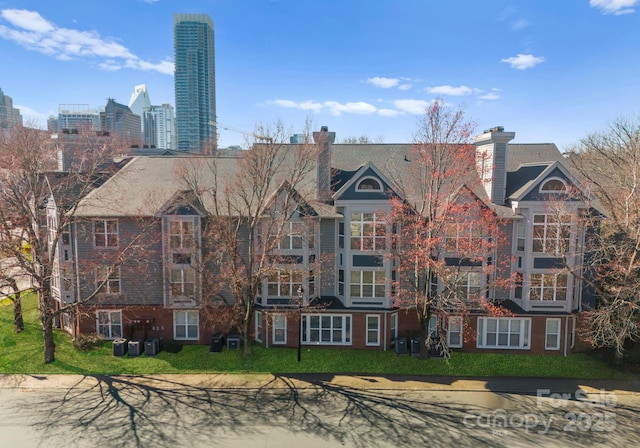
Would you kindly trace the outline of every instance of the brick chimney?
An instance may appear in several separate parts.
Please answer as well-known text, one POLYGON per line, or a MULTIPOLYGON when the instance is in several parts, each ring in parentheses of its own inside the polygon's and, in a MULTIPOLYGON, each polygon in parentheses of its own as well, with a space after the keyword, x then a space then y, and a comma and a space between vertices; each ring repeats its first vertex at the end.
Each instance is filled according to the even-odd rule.
POLYGON ((317 166, 317 199, 323 201, 329 201, 331 197, 331 145, 335 142, 336 132, 329 132, 327 126, 322 126, 320 132, 313 132, 313 139, 315 144, 318 145, 317 166))
POLYGON ((515 136, 515 132, 504 132, 504 127, 498 126, 485 131, 483 134, 474 138, 473 142, 476 147, 476 163, 478 172, 484 188, 493 204, 504 205, 506 198, 507 159, 507 145, 515 136))

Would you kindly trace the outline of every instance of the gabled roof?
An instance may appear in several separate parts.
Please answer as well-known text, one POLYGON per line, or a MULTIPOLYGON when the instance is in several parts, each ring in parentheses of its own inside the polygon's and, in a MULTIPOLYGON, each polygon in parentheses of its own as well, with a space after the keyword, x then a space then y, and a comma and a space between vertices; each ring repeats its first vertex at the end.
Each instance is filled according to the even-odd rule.
POLYGON ((401 198, 402 198, 402 194, 399 188, 378 169, 373 162, 368 161, 355 172, 350 172, 350 177, 345 177, 341 179, 341 184, 332 185, 334 192, 333 197, 334 199, 338 198, 348 189, 363 177, 368 171, 372 171, 388 188, 392 190, 394 194, 401 198))

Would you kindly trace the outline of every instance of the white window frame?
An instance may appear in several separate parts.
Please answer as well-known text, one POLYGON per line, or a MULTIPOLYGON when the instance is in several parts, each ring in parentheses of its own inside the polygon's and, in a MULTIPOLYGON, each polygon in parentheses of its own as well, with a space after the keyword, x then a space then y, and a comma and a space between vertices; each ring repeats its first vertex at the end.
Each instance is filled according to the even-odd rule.
POLYGON ((356 186, 356 191, 359 192, 379 192, 383 191, 383 187, 382 182, 378 179, 372 176, 366 176, 368 177, 364 177, 359 181, 358 182, 356 186), (369 180, 373 180, 378 186, 378 188, 362 188, 361 186, 364 182, 369 180))
POLYGON ((192 219, 177 219, 173 218, 168 220, 168 228, 169 246, 172 250, 183 251, 192 251, 195 247, 195 226, 192 219))
POLYGON ((545 350, 556 351, 560 349, 561 320, 560 318, 546 318, 545 339, 545 350), (554 321, 557 325, 556 332, 554 333, 550 333, 550 323, 554 321), (556 340, 556 345, 549 345, 549 336, 555 336, 556 340))
POLYGON ((96 333, 103 336, 107 340, 112 340, 118 338, 123 337, 123 331, 122 310, 96 310, 96 333), (101 316, 107 319, 101 320, 101 316))
POLYGON ((482 293, 485 287, 485 276, 482 271, 470 270, 465 270, 460 272, 461 275, 459 284, 455 288, 456 292, 456 296, 459 300, 463 300, 468 302, 479 301, 482 297, 482 293), (478 281, 475 283, 469 282, 473 278, 478 281), (459 292, 463 293, 463 297, 458 297, 459 292), (476 296, 472 299, 472 294, 476 296))
POLYGON ((532 253, 541 253, 555 255, 561 255, 564 248, 566 253, 569 249, 571 230, 571 223, 567 216, 560 216, 553 214, 537 213, 532 216, 533 233, 532 234, 532 253), (537 249, 536 246, 543 246, 537 249))
POLYGON ((286 314, 279 313, 271 315, 272 323, 272 344, 277 345, 285 345, 287 342, 287 318, 286 314))
POLYGON ((303 326, 302 342, 306 345, 351 345, 352 320, 352 316, 348 314, 302 314, 303 326), (318 317, 318 326, 312 328, 311 325, 313 319, 318 317), (317 331, 317 340, 311 341, 312 333, 317 331), (341 327, 334 326, 336 319, 341 319, 340 323, 341 327), (324 332, 328 332, 329 338, 323 341, 324 332), (335 337, 339 331, 340 336, 339 340, 335 337), (329 326, 324 325, 328 320, 329 326))
POLYGON ((386 297, 386 272, 382 270, 352 269, 350 272, 350 298, 382 298, 386 297), (365 281, 365 275, 371 272, 371 281, 365 281), (372 295, 365 294, 367 288, 371 288, 372 295), (357 287, 357 291, 353 289, 357 287))
POLYGON ((531 326, 531 318, 503 318, 479 317, 477 321, 478 325, 477 334, 477 348, 503 349, 522 350, 530 350, 531 326), (488 333, 495 333, 495 343, 491 344, 487 342, 488 337, 488 333), (511 336, 517 334, 519 341, 517 345, 511 345, 511 336), (500 336, 506 334, 507 340, 507 344, 500 344, 500 336), (489 332, 489 323, 495 321, 495 325, 496 331, 489 332), (518 329, 517 333, 514 329, 515 325, 514 321, 518 321, 518 329))
POLYGON ((567 272, 539 273, 537 272, 530 275, 530 282, 529 299, 533 301, 551 302, 552 301, 565 302, 569 297, 569 276, 567 272), (558 283, 559 277, 564 277, 564 285, 558 283), (550 298, 545 298, 545 291, 551 291, 550 298), (560 291, 564 291, 564 298, 558 298, 560 291), (533 291, 537 291, 535 296, 533 291))
POLYGON ((110 249, 117 248, 119 244, 119 223, 117 219, 105 219, 101 220, 94 220, 92 223, 93 243, 95 249, 110 249), (100 234, 104 239, 104 244, 98 244, 97 238, 100 234), (115 236, 115 240, 114 244, 110 244, 110 240, 109 236, 115 236), (109 224, 112 224, 115 223, 115 231, 109 228, 109 224))
POLYGON ((263 326, 262 320, 263 316, 261 311, 255 311, 254 315, 255 323, 255 333, 254 337, 257 342, 262 342, 262 338, 263 326))
POLYGON ((173 316, 173 331, 175 340, 199 340, 199 312, 196 310, 175 310, 173 316), (178 336, 178 327, 184 327, 184 336, 178 336), (195 323, 188 318, 195 316, 195 323), (192 333, 195 329, 195 335, 192 333))
POLYGON ((558 177, 553 177, 546 179, 540 184, 539 191, 541 193, 563 193, 567 192, 567 183, 562 179, 558 177), (554 181, 559 181, 563 186, 563 188, 559 190, 545 188, 545 186, 549 183, 554 181))
MULTIPOLYGON (((112 268, 107 280, 102 287, 99 292, 101 294, 110 294, 117 295, 122 294, 122 290, 121 271, 120 266, 117 265, 112 268), (117 285, 117 288, 114 287, 117 285)), ((95 272, 95 282, 97 288, 102 282, 109 269, 108 267, 104 267, 99 269, 95 272)))
POLYGON ((448 316, 447 339, 447 345, 452 348, 462 348, 464 342, 463 337, 463 316, 448 316), (451 340, 452 334, 458 334, 459 342, 454 344, 451 340))
POLYGON ((366 342, 366 346, 380 346, 380 328, 381 330, 380 321, 380 315, 367 314, 365 317, 366 325, 366 333, 365 338, 366 342), (370 336, 374 336, 373 341, 370 340, 370 336), (373 322, 374 327, 370 326, 373 322))
POLYGON ((354 251, 360 251, 369 252, 386 250, 387 223, 385 214, 377 212, 352 212, 350 216, 349 239, 349 247, 354 251))
POLYGON ((267 276, 267 284, 266 293, 267 297, 297 297, 297 292, 302 287, 303 277, 303 273, 298 269, 278 269, 267 276))
POLYGON ((398 337, 398 313, 392 313, 390 316, 390 332, 391 342, 393 345, 398 337))
POLYGON ((445 227, 445 252, 452 253, 460 252, 466 254, 479 252, 482 248, 482 238, 483 240, 482 230, 479 224, 473 221, 466 222, 450 222, 445 227))

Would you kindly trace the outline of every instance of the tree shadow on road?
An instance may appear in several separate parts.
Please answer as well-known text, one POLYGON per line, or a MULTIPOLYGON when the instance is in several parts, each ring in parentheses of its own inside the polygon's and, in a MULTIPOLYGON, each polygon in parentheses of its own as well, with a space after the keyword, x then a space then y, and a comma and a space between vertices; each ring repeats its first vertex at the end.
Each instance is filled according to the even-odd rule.
MULTIPOLYGON (((390 391, 346 387, 323 381, 307 382, 293 376, 276 376, 258 387, 246 388, 240 387, 218 388, 207 385, 182 382, 179 377, 111 376, 82 376, 72 387, 45 391, 26 401, 22 411, 42 436, 41 446, 114 446, 131 447, 234 446, 237 439, 263 441, 261 446, 278 446, 277 441, 269 445, 264 442, 284 431, 295 436, 310 437, 329 446, 341 445, 354 447, 487 445, 494 446, 540 445, 542 426, 528 429, 511 427, 497 428, 481 424, 480 416, 495 413, 495 406, 481 401, 474 404, 450 397, 441 391, 436 400, 429 393, 410 390, 390 391), (517 438, 502 436, 512 432, 517 438)), ((565 446, 584 446, 586 439, 564 434, 562 425, 554 425, 547 436, 564 437, 565 446)), ((523 412, 532 404, 525 401, 521 408, 511 408, 510 413, 523 412)), ((596 434, 590 442, 607 441, 606 434, 596 434)), ((615 412, 627 412, 632 416, 638 410, 620 408, 615 412)))

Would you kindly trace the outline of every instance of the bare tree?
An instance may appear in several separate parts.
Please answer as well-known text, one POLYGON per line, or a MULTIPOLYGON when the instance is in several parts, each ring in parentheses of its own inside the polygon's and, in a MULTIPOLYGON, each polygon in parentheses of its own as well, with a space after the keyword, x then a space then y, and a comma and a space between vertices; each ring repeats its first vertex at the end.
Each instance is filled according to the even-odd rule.
POLYGON ((230 316, 236 316, 241 333, 245 341, 244 353, 249 354, 251 350, 250 338, 252 327, 255 301, 259 294, 262 281, 277 269, 283 258, 274 253, 283 236, 288 230, 288 222, 295 217, 302 223, 306 222, 305 203, 316 192, 309 182, 309 174, 315 166, 316 153, 314 144, 285 145, 287 134, 282 124, 278 122, 273 129, 260 125, 252 135, 256 140, 249 142, 249 149, 230 158, 221 151, 214 157, 201 160, 188 160, 177 174, 181 177, 187 190, 195 193, 197 202, 206 210, 202 233, 203 252, 201 273, 203 277, 204 303, 231 298, 228 302, 235 310, 230 316))
MULTIPOLYGON (((430 345, 435 342, 431 337, 429 322, 432 316, 446 316, 450 314, 464 317, 471 308, 485 307, 487 291, 497 286, 496 263, 490 262, 499 244, 505 244, 501 231, 501 222, 493 210, 477 196, 479 182, 475 166, 475 148, 471 143, 474 125, 465 119, 463 110, 454 110, 437 101, 428 107, 420 122, 415 140, 406 158, 409 163, 401 180, 404 197, 396 199, 391 220, 398 226, 395 233, 392 253, 398 264, 398 277, 396 283, 396 304, 402 308, 415 308, 424 341, 422 356, 430 345)), ((446 342, 442 339, 439 343, 446 353, 446 342)), ((440 319, 439 326, 446 324, 440 319)))
POLYGON ((591 322, 586 332, 594 347, 611 347, 618 362, 622 360, 626 342, 640 340, 640 241, 640 118, 632 119, 620 118, 612 123, 606 130, 589 135, 581 141, 569 158, 571 164, 586 180, 586 184, 605 212, 605 217, 597 213, 587 217, 589 227, 598 231, 597 239, 587 240, 592 242, 586 249, 589 254, 587 261, 592 276, 586 279, 594 291, 597 299, 596 308, 587 311, 591 322))
MULTIPOLYGON (((46 132, 27 127, 19 127, 9 133, 0 135, 0 220, 0 251, 6 259, 12 260, 12 270, 3 269, 0 275, 0 283, 13 284, 16 274, 30 277, 32 290, 38 295, 40 324, 42 328, 44 345, 44 363, 55 361, 55 347, 53 335, 54 322, 57 316, 93 299, 107 279, 97 285, 94 291, 71 303, 64 303, 52 293, 52 281, 59 274, 56 270, 57 252, 62 235, 76 219, 75 214, 80 202, 89 192, 112 174, 120 166, 112 162, 123 147, 114 137, 97 136, 93 133, 83 132, 73 136, 72 145, 66 146, 55 140, 46 132), (57 171, 59 159, 63 154, 67 159, 67 171, 57 171), (49 209, 55 202, 55 219, 50 220, 49 209)), ((122 260, 128 247, 121 249, 112 261, 110 269, 122 260)))

